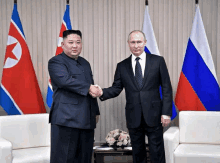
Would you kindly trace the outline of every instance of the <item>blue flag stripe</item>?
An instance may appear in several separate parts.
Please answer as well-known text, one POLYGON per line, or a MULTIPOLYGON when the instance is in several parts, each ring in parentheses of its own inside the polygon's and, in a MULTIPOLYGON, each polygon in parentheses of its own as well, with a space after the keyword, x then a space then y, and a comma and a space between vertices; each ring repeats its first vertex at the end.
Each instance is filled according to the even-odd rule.
POLYGON ((23 35, 25 37, 22 26, 19 16, 19 14, 17 10, 17 4, 14 4, 14 8, 12 14, 12 18, 11 16, 12 19, 15 23, 23 35))
POLYGON ((0 100, 0 104, 7 113, 7 114, 12 115, 21 115, 21 114, 16 107, 11 99, 6 93, 3 89, 4 88, 0 87, 0 98, 1 96, 0 100))
POLYGON ((67 29, 72 29, 71 23, 69 15, 69 5, 66 5, 66 10, 64 14, 63 20, 65 21, 67 29))
POLYGON ((145 49, 144 49, 146 53, 152 54, 146 46, 145 45, 145 49))
POLYGON ((46 100, 48 100, 46 102, 49 108, 51 108, 52 103, 53 99, 51 98, 53 94, 53 92, 49 86, 48 87, 46 100))
POLYGON ((195 47, 190 39, 189 39, 185 57, 182 70, 184 74, 192 86, 194 90, 207 110, 208 111, 218 111, 220 107, 220 103, 219 98, 220 97, 218 84, 213 75, 205 63, 203 59, 195 47))

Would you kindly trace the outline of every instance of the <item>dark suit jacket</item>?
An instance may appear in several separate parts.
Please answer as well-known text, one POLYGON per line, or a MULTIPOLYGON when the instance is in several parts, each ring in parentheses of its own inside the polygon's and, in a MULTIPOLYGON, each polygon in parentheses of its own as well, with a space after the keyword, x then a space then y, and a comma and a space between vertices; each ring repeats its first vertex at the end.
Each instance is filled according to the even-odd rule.
POLYGON ((117 66, 112 87, 107 88, 103 89, 103 94, 100 98, 103 102, 104 100, 118 96, 125 87, 126 101, 126 105, 125 109, 127 125, 128 128, 137 128, 140 124, 142 111, 146 123, 150 126, 158 126, 161 122, 161 115, 167 115, 172 116, 172 89, 170 80, 167 68, 163 57, 151 54, 146 54, 146 64, 142 88, 139 88, 137 83, 134 77, 131 60, 131 56, 128 58, 117 64, 117 66), (162 88, 163 99, 161 101, 159 90, 160 85, 162 88))
POLYGON ((73 59, 69 57, 64 53, 56 56, 50 59, 48 64, 48 68, 51 79, 53 90, 53 101, 50 113, 49 121, 52 124, 56 124, 69 127, 85 129, 94 129, 96 126, 96 115, 100 115, 98 106, 97 99, 90 96, 88 92, 91 84, 94 84, 93 77, 90 65, 88 61, 83 58, 79 56, 78 59, 79 64, 73 59))

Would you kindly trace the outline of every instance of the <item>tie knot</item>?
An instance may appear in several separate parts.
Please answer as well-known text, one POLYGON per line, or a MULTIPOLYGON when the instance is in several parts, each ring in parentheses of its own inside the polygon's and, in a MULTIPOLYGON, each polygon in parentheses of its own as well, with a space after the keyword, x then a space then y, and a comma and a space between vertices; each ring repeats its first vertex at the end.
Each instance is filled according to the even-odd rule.
POLYGON ((140 57, 138 57, 134 60, 139 61, 140 57))

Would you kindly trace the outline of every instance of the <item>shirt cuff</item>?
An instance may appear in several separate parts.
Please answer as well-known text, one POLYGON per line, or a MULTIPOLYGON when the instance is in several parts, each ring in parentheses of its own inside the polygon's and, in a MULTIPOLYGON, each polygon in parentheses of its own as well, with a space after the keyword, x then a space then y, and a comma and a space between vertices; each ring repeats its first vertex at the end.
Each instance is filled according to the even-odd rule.
POLYGON ((170 119, 170 116, 164 115, 161 116, 165 119, 170 119))

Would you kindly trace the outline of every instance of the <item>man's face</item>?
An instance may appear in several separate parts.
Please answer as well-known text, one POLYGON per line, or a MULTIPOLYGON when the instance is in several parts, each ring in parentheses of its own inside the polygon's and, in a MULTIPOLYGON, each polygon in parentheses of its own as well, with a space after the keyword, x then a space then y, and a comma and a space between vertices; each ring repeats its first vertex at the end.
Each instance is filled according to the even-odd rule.
POLYGON ((75 59, 76 58, 80 55, 82 48, 82 41, 79 35, 75 34, 71 34, 69 35, 68 35, 66 39, 63 40, 62 45, 63 50, 66 55, 70 57, 75 59))
POLYGON ((146 42, 146 40, 144 40, 144 37, 142 33, 138 32, 135 32, 130 35, 130 39, 128 40, 128 44, 131 52, 136 56, 140 56, 143 53, 146 42))

